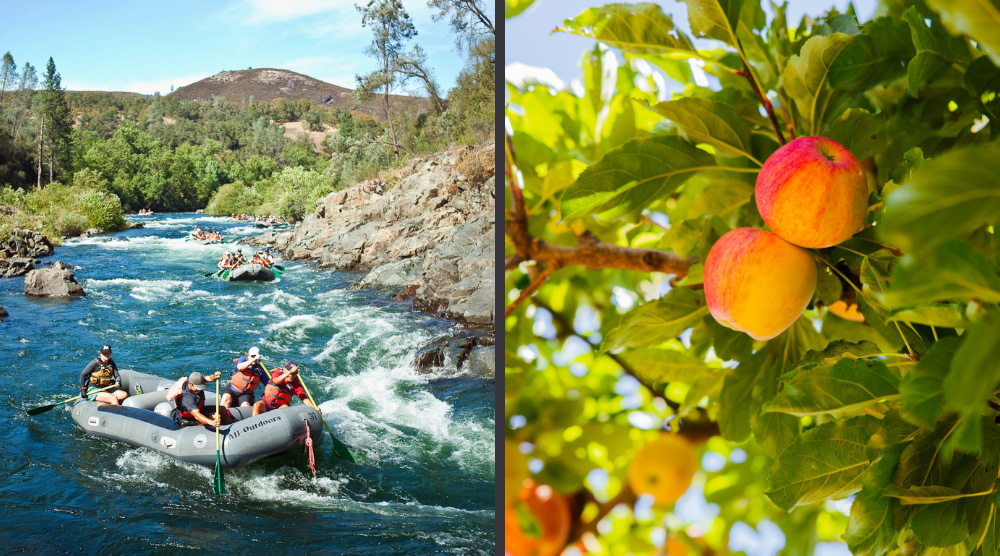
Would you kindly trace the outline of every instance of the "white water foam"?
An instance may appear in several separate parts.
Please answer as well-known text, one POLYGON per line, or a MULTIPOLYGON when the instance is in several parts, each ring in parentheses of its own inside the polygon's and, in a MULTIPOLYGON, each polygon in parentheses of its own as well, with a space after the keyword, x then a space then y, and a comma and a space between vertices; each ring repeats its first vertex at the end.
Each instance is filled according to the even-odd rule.
MULTIPOLYGON (((86 290, 102 293, 121 287, 126 288, 129 292, 130 297, 146 302, 159 302, 177 299, 179 294, 195 293, 189 291, 193 282, 189 280, 148 280, 121 278, 103 280, 95 279, 88 279, 84 281, 86 290)), ((207 292, 195 290, 206 297, 212 295, 207 292)))

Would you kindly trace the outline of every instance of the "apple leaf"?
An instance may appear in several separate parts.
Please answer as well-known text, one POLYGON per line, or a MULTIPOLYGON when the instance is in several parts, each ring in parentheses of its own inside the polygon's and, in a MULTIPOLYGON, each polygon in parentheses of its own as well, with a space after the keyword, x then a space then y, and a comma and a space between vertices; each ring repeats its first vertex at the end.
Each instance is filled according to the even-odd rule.
POLYGON ((783 389, 770 403, 765 406, 764 411, 785 413, 797 416, 832 414, 840 416, 859 413, 873 404, 898 399, 899 378, 891 372, 884 362, 877 360, 861 360, 843 359, 832 365, 798 367, 790 378, 786 377, 783 389))
POLYGON ((719 400, 719 412, 717 421, 723 438, 736 442, 742 442, 750 437, 752 416, 751 397, 754 386, 763 369, 766 355, 762 352, 758 352, 729 372, 724 380, 719 400))
POLYGON ((569 220, 575 220, 591 214, 595 214, 606 219, 638 213, 654 201, 665 198, 691 176, 702 170, 719 168, 711 155, 678 137, 664 136, 631 141, 607 153, 602 159, 588 167, 563 193, 561 203, 562 216, 569 220))
POLYGON ((505 19, 509 19, 518 15, 523 12, 533 4, 535 0, 505 0, 505 19))
POLYGON ((927 5, 938 14, 946 27, 953 33, 966 36, 975 41, 979 47, 984 51, 996 65, 1000 66, 1000 35, 996 31, 1000 24, 1000 3, 996 0, 928 0, 927 5))
POLYGON ((769 476, 770 489, 766 494, 779 508, 789 511, 798 506, 845 497, 861 489, 861 476, 870 461, 865 449, 868 440, 879 431, 879 420, 870 416, 862 416, 825 423, 801 434, 777 459, 771 469, 769 476))
POLYGON ((733 157, 745 157, 759 165, 761 164, 751 153, 750 137, 751 133, 750 126, 738 116, 732 107, 724 103, 702 98, 682 98, 677 100, 661 102, 649 107, 667 119, 676 124, 683 136, 693 143, 705 143, 714 147, 720 154, 733 157))
POLYGON ((977 417, 981 414, 986 402, 995 390, 1000 379, 1000 313, 991 312, 978 322, 971 326, 963 336, 962 341, 951 360, 950 371, 944 379, 944 401, 947 408, 957 412, 967 420, 969 429, 962 431, 971 435, 961 441, 961 447, 968 452, 978 452, 982 445, 982 434, 977 417))
POLYGON ((847 110, 835 121, 828 126, 825 136, 836 141, 844 146, 861 161, 884 151, 889 139, 885 119, 881 114, 870 114, 867 110, 855 108, 847 110))
POLYGON ((901 415, 910 422, 929 429, 934 427, 944 407, 943 383, 950 370, 951 362, 960 344, 960 337, 948 337, 936 342, 928 352, 912 370, 904 376, 900 384, 900 392, 903 404, 901 415))
POLYGON ((817 263, 817 275, 816 298, 827 306, 831 305, 841 298, 843 291, 843 286, 839 277, 832 272, 827 265, 821 263, 817 263))
POLYGON ((1000 69, 990 61, 989 57, 979 57, 969 65, 965 75, 965 88, 978 99, 984 112, 992 121, 996 121, 1000 116, 1000 69))
POLYGON ((884 492, 885 496, 898 499, 901 505, 935 504, 974 496, 984 496, 980 493, 963 493, 953 488, 942 486, 916 486, 905 489, 900 488, 893 485, 888 485, 884 492))
POLYGON ((859 310, 865 318, 866 322, 886 337, 901 339, 916 354, 921 354, 926 350, 922 339, 909 323, 898 322, 886 323, 889 311, 883 302, 887 289, 886 283, 873 266, 870 260, 866 257, 862 262, 861 269, 862 294, 858 299, 859 310))
POLYGON ((664 13, 659 5, 648 3, 637 4, 613 4, 587 9, 574 18, 565 20, 562 27, 555 30, 592 38, 625 52, 641 55, 669 54, 679 52, 694 54, 694 49, 689 38, 676 28, 670 16, 664 13))
POLYGON ((601 352, 627 347, 646 347, 655 346, 675 338, 688 328, 695 324, 708 313, 703 290, 697 292, 685 287, 679 287, 673 289, 661 298, 634 307, 623 316, 619 325, 610 331, 604 339, 601 348, 601 352))
POLYGON ((912 307, 890 311, 885 322, 906 322, 944 328, 967 328, 969 323, 964 314, 964 308, 959 304, 934 304, 916 305, 912 307))
POLYGON ((842 87, 852 91, 866 90, 876 85, 894 80, 905 73, 906 62, 915 55, 908 25, 889 17, 881 17, 872 20, 863 25, 862 34, 857 36, 845 46, 830 66, 829 75, 830 84, 834 87, 842 87))
POLYGON ((910 27, 912 40, 918 54, 909 62, 907 69, 910 96, 917 97, 922 86, 932 82, 944 74, 953 64, 965 69, 968 65, 970 60, 969 50, 961 38, 949 35, 939 27, 929 28, 923 17, 912 6, 903 14, 903 19, 910 27))
POLYGON ((682 351, 666 349, 644 348, 638 348, 625 351, 620 356, 636 373, 643 382, 656 385, 678 381, 693 382, 706 373, 712 372, 704 362, 682 351))
POLYGON ((828 82, 831 66, 840 53, 851 41, 854 37, 843 33, 835 33, 827 36, 815 36, 806 41, 799 54, 791 57, 786 65, 782 75, 781 86, 795 104, 797 111, 802 119, 801 126, 815 136, 825 120, 825 116, 834 94, 831 90, 828 82))
POLYGON ((896 545, 898 534, 892 520, 892 500, 883 495, 883 490, 889 485, 903 448, 901 444, 884 449, 861 477, 862 487, 851 506, 851 510, 846 532, 843 537, 852 553, 873 555, 889 553, 896 545))
POLYGON ((733 47, 737 47, 736 33, 739 23, 743 0, 682 0, 687 4, 691 30, 695 37, 720 40, 733 47))
POLYGON ((919 257, 905 257, 893 269, 891 287, 885 296, 885 304, 891 308, 911 307, 923 304, 966 298, 995 303, 1000 302, 1000 281, 992 261, 965 241, 954 239, 941 243, 919 257))
POLYGON ((1000 144, 983 144, 949 151, 914 169, 909 180, 891 192, 885 200, 885 213, 877 228, 881 238, 909 253, 925 251, 950 238, 989 223, 996 223, 1000 214, 1000 144))

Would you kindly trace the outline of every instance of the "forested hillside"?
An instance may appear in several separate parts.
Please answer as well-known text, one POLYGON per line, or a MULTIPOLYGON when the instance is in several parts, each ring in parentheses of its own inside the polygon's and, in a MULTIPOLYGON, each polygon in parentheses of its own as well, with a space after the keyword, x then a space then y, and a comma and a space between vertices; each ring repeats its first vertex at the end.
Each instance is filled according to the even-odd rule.
POLYGON ((41 228, 54 239, 97 226, 81 202, 86 197, 111 214, 102 220, 107 226, 124 225, 123 211, 182 211, 202 209, 219 214, 242 212, 274 214, 297 220, 313 209, 317 198, 390 168, 402 166, 411 156, 492 140, 495 55, 493 29, 465 23, 478 2, 433 0, 430 4, 452 23, 467 62, 453 89, 440 96, 430 66, 419 46, 404 49, 417 33, 397 0, 376 0, 362 13, 376 38, 367 51, 389 62, 374 73, 361 77, 349 108, 288 97, 184 100, 175 95, 133 95, 118 93, 64 91, 54 59, 50 58, 41 73, 29 62, 18 67, 13 51, 5 53, 0 71, 0 206, 0 237, 15 227, 41 228), (298 129, 337 130, 317 147, 303 134, 287 133, 282 124, 299 121, 298 129), (427 99, 418 103, 390 103, 403 90, 422 87, 427 99), (378 38, 396 33, 389 46, 378 38))

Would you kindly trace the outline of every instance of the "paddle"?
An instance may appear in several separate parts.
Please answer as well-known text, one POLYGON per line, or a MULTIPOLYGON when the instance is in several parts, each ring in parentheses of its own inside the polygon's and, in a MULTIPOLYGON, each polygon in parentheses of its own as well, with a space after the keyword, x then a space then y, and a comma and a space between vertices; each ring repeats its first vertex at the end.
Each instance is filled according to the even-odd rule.
POLYGON ((209 277, 217 276, 224 272, 224 270, 220 270, 215 272, 204 274, 204 277, 208 278, 209 277))
MULTIPOLYGON (((214 488, 216 493, 222 495, 225 493, 224 481, 221 460, 220 435, 220 427, 216 427, 217 459, 214 476, 214 488)), ((215 414, 216 418, 220 418, 219 407, 220 394, 219 393, 219 379, 215 379, 217 392, 216 399, 216 410, 215 414)))
POLYGON ((226 269, 221 276, 221 279, 226 280, 228 277, 231 269, 226 269))
MULTIPOLYGON (((323 423, 331 438, 333 445, 333 453, 339 457, 352 463, 356 463, 356 461, 346 445, 336 438, 332 431, 326 422, 321 416, 323 423)), ((299 380, 307 394, 314 407, 318 407, 304 381, 300 371, 299 376, 299 380)), ((271 374, 261 362, 262 367, 271 379, 271 374)))
MULTIPOLYGON (((83 394, 63 401, 48 405, 35 408, 28 411, 27 414, 32 416, 44 413, 60 405, 82 398, 83 394)), ((118 386, 118 383, 99 389, 93 392, 89 392, 88 395, 110 389, 118 386)))

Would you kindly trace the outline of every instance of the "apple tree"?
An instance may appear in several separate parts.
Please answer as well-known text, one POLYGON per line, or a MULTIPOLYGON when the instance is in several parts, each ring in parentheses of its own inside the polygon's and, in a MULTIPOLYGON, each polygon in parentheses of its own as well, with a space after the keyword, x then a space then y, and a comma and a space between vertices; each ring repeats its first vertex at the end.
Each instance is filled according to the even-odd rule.
MULTIPOLYGON (((505 227, 505 517, 510 554, 729 554, 734 528, 774 523, 785 535, 784 554, 807 554, 824 542, 842 542, 855 554, 999 554, 1000 550, 1000 397, 1000 237, 1000 144, 992 137, 1000 111, 1000 0, 882 0, 873 18, 860 22, 852 8, 787 21, 785 6, 745 0, 685 0, 689 33, 657 4, 566 5, 566 21, 555 31, 595 38, 598 46, 582 54, 578 87, 560 89, 539 82, 507 83, 505 227), (761 171, 780 147, 803 137, 826 137, 847 149, 861 166, 868 195, 860 229, 835 245, 805 249, 815 268, 815 292, 776 337, 761 340, 719 323, 708 306, 706 258, 721 237, 738 228, 768 229, 755 193, 761 171), (648 449, 669 436, 682 438, 692 449, 648 449)), ((793 277, 761 279, 753 272, 740 283, 769 293, 749 298, 762 316, 777 310, 812 270, 808 262, 793 277)), ((527 0, 507 0, 507 17, 531 17, 527 0)), ((819 187, 835 178, 813 169, 808 178, 819 187)), ((803 202, 801 213, 785 211, 792 221, 816 207, 803 202)), ((821 207, 835 219, 841 202, 821 207)))

